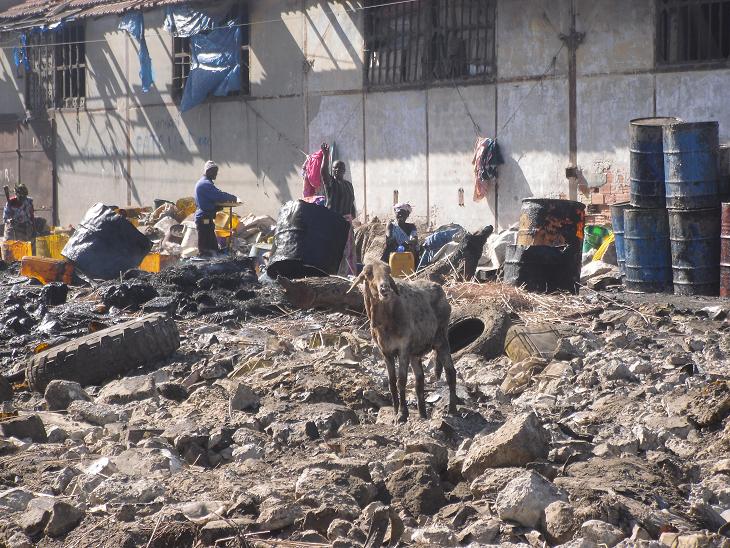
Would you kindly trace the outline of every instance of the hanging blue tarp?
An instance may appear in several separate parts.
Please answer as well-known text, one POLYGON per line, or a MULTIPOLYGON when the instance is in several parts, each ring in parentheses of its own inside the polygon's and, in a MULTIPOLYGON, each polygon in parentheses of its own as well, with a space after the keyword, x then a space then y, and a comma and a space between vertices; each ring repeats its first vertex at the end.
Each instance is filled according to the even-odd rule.
POLYGON ((190 39, 191 55, 191 66, 181 101, 181 111, 186 111, 201 103, 211 94, 218 96, 226 96, 229 92, 240 91, 241 87, 241 71, 239 54, 240 40, 240 27, 231 26, 214 30, 206 34, 193 35, 190 39))
POLYGON ((205 31, 212 30, 218 25, 218 21, 215 16, 207 12, 187 6, 172 6, 166 8, 165 24, 165 28, 176 37, 190 37, 205 31))
POLYGON ((27 50, 27 35, 24 33, 22 33, 19 38, 20 46, 13 48, 13 53, 14 63, 17 70, 22 63, 26 72, 29 72, 31 68, 27 50))
POLYGON ((142 11, 133 11, 125 14, 120 21, 118 28, 127 32, 138 41, 139 46, 140 77, 142 85, 142 92, 147 93, 153 84, 153 80, 151 58, 146 44, 146 40, 144 34, 144 21, 142 11))

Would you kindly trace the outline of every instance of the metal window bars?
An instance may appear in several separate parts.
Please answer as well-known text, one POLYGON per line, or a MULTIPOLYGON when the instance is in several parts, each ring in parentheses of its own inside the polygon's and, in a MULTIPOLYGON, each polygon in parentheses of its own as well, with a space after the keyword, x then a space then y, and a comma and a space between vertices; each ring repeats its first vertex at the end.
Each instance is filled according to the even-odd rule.
POLYGON ((730 59, 730 1, 684 0, 658 0, 657 9, 657 64, 664 65, 725 61, 730 59))
MULTIPOLYGON (((240 47, 241 83, 241 90, 228 93, 231 95, 248 95, 250 91, 250 73, 249 69, 250 59, 250 42, 248 1, 239 1, 234 4, 228 17, 229 20, 234 20, 237 24, 241 25, 240 30, 241 43, 240 47)), ((190 71, 191 62, 190 37, 173 37, 173 76, 172 87, 174 96, 179 100, 182 96, 190 71)))
POLYGON ((31 34, 28 40, 28 54, 30 65, 30 71, 26 78, 26 108, 33 112, 39 112, 51 108, 83 108, 85 103, 86 85, 85 33, 83 24, 66 25, 57 31, 31 34))
POLYGON ((366 30, 366 52, 365 77, 368 85, 377 86, 490 76, 494 70, 495 54, 495 0, 416 0, 409 2, 393 4, 386 0, 371 0, 367 11, 366 30))

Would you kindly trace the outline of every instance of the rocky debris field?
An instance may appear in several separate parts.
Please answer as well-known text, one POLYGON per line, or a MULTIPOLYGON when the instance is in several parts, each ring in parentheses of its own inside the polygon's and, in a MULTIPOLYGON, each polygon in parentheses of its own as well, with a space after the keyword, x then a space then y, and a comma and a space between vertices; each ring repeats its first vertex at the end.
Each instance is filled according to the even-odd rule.
MULTIPOLYGON (((433 381, 433 363, 426 362, 429 418, 423 421, 414 411, 405 425, 394 424, 385 370, 371 343, 367 319, 364 315, 293 310, 253 279, 228 272, 209 285, 212 274, 194 271, 185 278, 176 270, 154 279, 131 274, 127 280, 68 291, 68 305, 45 302, 40 287, 18 282, 11 270, 0 289, 3 301, 2 368, 11 381, 0 383, 0 546, 7 547, 359 546, 609 546, 730 547, 730 326, 726 302, 640 302, 593 292, 579 297, 532 297, 497 288, 481 301, 470 283, 467 291, 449 288, 455 309, 464 304, 505 309, 516 323, 546 322, 560 329, 561 337, 554 351, 515 362, 505 355, 492 359, 466 353, 457 360, 459 414, 446 415, 446 381, 433 381), (164 297, 177 322, 182 346, 169 360, 93 387, 54 379, 42 394, 29 391, 18 377, 25 359, 37 344, 70 339, 88 331, 90 322, 112 325, 164 297), (130 304, 129 294, 147 294, 130 304), (153 289, 129 290, 124 284, 153 289)), ((415 409, 414 387, 409 386, 409 403, 415 409)))

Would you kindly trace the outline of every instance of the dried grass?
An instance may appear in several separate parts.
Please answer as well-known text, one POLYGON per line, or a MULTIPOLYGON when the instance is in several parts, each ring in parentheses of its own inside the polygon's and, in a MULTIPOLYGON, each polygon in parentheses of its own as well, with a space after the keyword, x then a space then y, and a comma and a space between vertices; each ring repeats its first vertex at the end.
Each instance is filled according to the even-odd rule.
POLYGON ((581 325, 588 325, 591 320, 580 313, 592 307, 581 297, 565 293, 547 294, 531 293, 522 288, 496 281, 483 283, 471 282, 458 282, 447 284, 444 288, 450 301, 453 306, 477 303, 482 303, 487 306, 497 306, 513 314, 526 324, 558 322, 581 325))

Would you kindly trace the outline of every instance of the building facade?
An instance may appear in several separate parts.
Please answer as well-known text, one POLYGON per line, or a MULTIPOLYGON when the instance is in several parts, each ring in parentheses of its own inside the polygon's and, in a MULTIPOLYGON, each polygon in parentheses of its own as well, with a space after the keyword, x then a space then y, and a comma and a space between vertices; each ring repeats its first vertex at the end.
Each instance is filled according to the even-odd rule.
POLYGON ((51 38, 29 34, 25 58, 15 65, 22 32, 64 18, 48 8, 41 13, 33 6, 61 4, 51 1, 15 5, 0 14, 0 123, 27 120, 0 150, 4 185, 21 178, 30 188, 45 176, 54 185, 50 206, 60 224, 76 223, 91 204, 147 205, 157 198, 173 200, 190 194, 204 162, 211 158, 221 166, 218 185, 244 199, 247 211, 275 216, 282 202, 301 196, 303 160, 324 141, 334 143, 336 157, 346 162, 361 219, 388 218, 394 201, 411 202, 415 219, 436 226, 453 221, 473 229, 492 223, 504 228, 517 221, 521 199, 532 196, 577 198, 597 208, 625 194, 628 177, 628 123, 632 118, 661 115, 689 120, 720 120, 721 139, 730 141, 730 107, 724 93, 730 86, 730 1, 680 0, 411 0, 392 1, 252 0, 245 2, 209 2, 239 9, 240 89, 223 97, 212 97, 183 112, 180 101, 190 67, 190 44, 165 28, 165 10, 182 2, 80 2, 76 10, 71 0, 62 33, 51 38), (477 135, 498 139, 504 161, 486 199, 475 202, 472 158, 477 135), (140 73, 140 41, 118 25, 129 8, 141 8, 154 83, 146 93, 140 73), (39 175, 12 157, 14 141, 20 158, 46 156, 51 175, 39 175))

